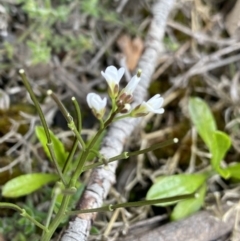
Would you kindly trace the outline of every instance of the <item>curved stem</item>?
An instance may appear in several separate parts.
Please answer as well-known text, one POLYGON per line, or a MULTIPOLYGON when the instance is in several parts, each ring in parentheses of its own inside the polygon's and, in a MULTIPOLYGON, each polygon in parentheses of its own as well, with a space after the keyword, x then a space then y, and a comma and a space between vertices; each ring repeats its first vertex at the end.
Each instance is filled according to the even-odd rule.
POLYGON ((45 119, 44 115, 36 97, 28 81, 24 70, 20 68, 19 73, 26 88, 29 93, 34 104, 36 108, 42 124, 47 138, 47 147, 48 147, 51 158, 55 166, 60 177, 64 184, 66 184, 66 183, 62 174, 61 170, 55 157, 54 150, 52 147, 52 143, 50 134, 47 123, 45 119))
POLYGON ((17 205, 10 203, 5 202, 1 202, 0 204, 0 208, 7 208, 12 209, 19 212, 21 216, 25 217, 35 224, 37 226, 43 230, 44 232, 48 232, 48 231, 47 227, 46 227, 40 223, 27 213, 26 210, 21 208, 17 205))
MULTIPOLYGON (((58 106, 61 112, 65 118, 68 123, 68 127, 72 130, 75 135, 80 143, 84 151, 85 147, 85 144, 79 132, 76 127, 72 117, 68 112, 63 104, 58 98, 52 91, 53 90, 48 90, 47 93, 48 95, 52 97, 52 98, 58 106)), ((74 97, 73 98, 74 106, 75 106, 77 113, 77 117, 78 119, 80 114, 77 112, 81 110, 78 110, 77 104, 74 97)), ((80 117, 79 121, 81 119, 80 117)))
POLYGON ((48 143, 51 143, 51 139, 50 134, 47 123, 44 117, 44 115, 39 104, 37 99, 28 81, 24 70, 20 68, 19 73, 26 88, 29 93, 32 100, 36 108, 38 113, 43 126, 44 130, 45 131, 48 143))
MULTIPOLYGON (((173 138, 175 139, 168 140, 162 143, 158 143, 147 148, 133 152, 124 152, 119 155, 113 157, 106 161, 108 162, 106 163, 110 163, 117 160, 123 159, 127 159, 128 157, 142 154, 167 146, 172 144, 177 143, 178 139, 177 138, 173 138)), ((99 162, 88 165, 83 167, 83 172, 97 167, 105 164, 106 162, 102 161, 99 161, 99 162)))
POLYGON ((159 199, 149 200, 140 201, 123 203, 109 205, 98 208, 84 210, 80 210, 70 211, 66 213, 69 215, 76 215, 82 213, 102 212, 105 211, 112 211, 118 208, 136 207, 149 205, 153 205, 161 203, 169 202, 178 201, 190 198, 193 198, 195 195, 195 193, 191 193, 193 194, 180 195, 173 197, 163 198, 159 199))
POLYGON ((68 206, 71 196, 70 195, 64 196, 61 205, 58 212, 53 220, 50 225, 48 231, 44 231, 40 240, 41 241, 49 241, 51 238, 53 234, 61 222, 63 217, 63 214, 64 216, 66 211, 68 207, 68 206))

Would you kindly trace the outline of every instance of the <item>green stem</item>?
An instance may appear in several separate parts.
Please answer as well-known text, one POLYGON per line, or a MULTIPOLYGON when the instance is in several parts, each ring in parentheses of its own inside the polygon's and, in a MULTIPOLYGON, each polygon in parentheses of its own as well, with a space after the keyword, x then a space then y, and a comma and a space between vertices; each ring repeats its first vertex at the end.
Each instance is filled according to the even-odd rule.
POLYGON ((40 118, 42 124, 47 138, 47 146, 49 150, 52 161, 54 164, 60 177, 64 184, 66 184, 62 173, 57 161, 56 160, 53 148, 50 134, 47 123, 45 119, 39 103, 28 81, 24 70, 20 68, 19 73, 26 88, 29 93, 32 100, 36 108, 40 118))
MULTIPOLYGON (((158 143, 147 148, 133 152, 124 152, 119 155, 118 155, 107 160, 107 163, 110 163, 117 160, 123 159, 127 159, 128 157, 142 154, 146 153, 150 151, 153 151, 160 148, 165 147, 174 143, 177 143, 178 139, 177 138, 173 138, 175 139, 165 141, 164 143, 158 143)), ((83 172, 100 166, 105 164, 105 162, 103 161, 99 161, 99 162, 88 165, 83 167, 83 172)))
POLYGON ((72 160, 77 148, 78 144, 78 139, 75 137, 73 144, 73 146, 68 156, 66 161, 65 162, 63 169, 63 175, 66 175, 66 173, 68 170, 70 163, 71 165, 72 160))
POLYGON ((114 122, 121 119, 131 117, 130 113, 126 113, 128 114, 125 114, 118 116, 113 119, 114 122))
POLYGON ((55 188, 54 186, 53 195, 51 202, 50 208, 49 208, 47 217, 46 222, 46 224, 45 224, 48 229, 52 216, 52 215, 56 201, 56 200, 58 196, 61 192, 61 186, 60 188, 61 184, 58 182, 57 181, 55 188))
MULTIPOLYGON (((77 138, 81 145, 83 150, 85 150, 85 144, 83 140, 76 127, 72 117, 71 116, 66 109, 62 103, 58 98, 52 91, 53 90, 49 90, 48 89, 47 94, 51 96, 58 106, 61 112, 65 118, 68 123, 68 126, 73 132, 77 138)), ((76 105, 76 101, 74 101, 74 105, 76 105)), ((77 115, 79 119, 79 116, 80 114, 77 115)), ((74 96, 72 100, 75 99, 74 96)), ((76 106, 75 107, 76 109, 76 106)), ((80 117, 81 119, 81 116, 80 117)))
POLYGON ((109 120, 112 115, 116 110, 117 109, 116 104, 116 99, 111 97, 111 101, 112 105, 111 111, 109 113, 106 119, 104 120, 107 121, 108 121, 108 118, 109 120))
POLYGON ((50 10, 51 10, 51 1, 49 0, 45 0, 45 7, 50 10))
POLYGON ((96 142, 100 137, 102 133, 105 129, 106 128, 101 128, 103 129, 100 129, 92 140, 87 147, 85 151, 82 152, 82 156, 81 154, 79 160, 76 170, 76 171, 73 175, 72 179, 72 183, 74 186, 76 182, 78 177, 80 176, 83 170, 83 167, 92 148, 96 142))
MULTIPOLYGON (((82 150, 76 170, 73 174, 73 175, 68 185, 68 188, 75 187, 76 185, 77 180, 81 174, 82 172, 83 167, 92 148, 96 142, 100 137, 102 133, 111 122, 111 121, 114 117, 116 113, 114 112, 107 122, 105 122, 104 127, 105 128, 100 129, 92 140, 87 146, 86 149, 82 150)), ((63 215, 66 215, 66 211, 68 207, 70 199, 70 195, 66 195, 68 196, 64 196, 60 207, 58 212, 55 217, 52 221, 49 227, 49 232, 44 232, 41 238, 41 241, 49 241, 51 238, 56 229, 59 225, 61 222, 63 215)))
POLYGON ((60 177, 60 178, 66 188, 66 186, 67 184, 64 177, 60 167, 57 161, 56 162, 56 157, 54 152, 53 145, 51 142, 50 144, 48 143, 46 144, 49 150, 49 151, 51 158, 52 159, 58 174, 60 177))
POLYGON ((72 97, 72 100, 74 105, 77 118, 77 128, 79 133, 81 133, 82 129, 82 119, 80 107, 78 103, 79 102, 77 102, 75 97, 72 97))
MULTIPOLYGON (((65 213, 68 207, 71 196, 69 195, 65 196, 64 196, 60 207, 58 212, 54 219, 52 221, 49 227, 49 232, 44 232, 41 238, 41 241, 49 241, 51 238, 56 229, 59 225, 61 222, 63 215, 66 215, 66 213, 65 213)), ((68 186, 69 188, 74 187, 75 187, 78 177, 81 175, 83 166, 91 149, 94 145, 96 141, 97 141, 101 134, 105 129, 105 128, 101 129, 99 131, 92 140, 89 144, 85 150, 83 150, 80 156, 78 165, 75 172, 74 172, 73 176, 70 181, 68 186)))
POLYGON ((35 96, 34 92, 33 92, 31 87, 28 81, 24 70, 20 68, 19 73, 26 88, 29 93, 32 100, 36 108, 38 113, 43 126, 44 130, 46 134, 48 144, 49 143, 51 143, 51 139, 50 134, 48 127, 48 126, 44 117, 43 113, 36 97, 35 96))
POLYGON ((68 196, 64 196, 60 207, 58 212, 52 221, 49 227, 48 232, 44 231, 43 233, 40 241, 49 241, 51 238, 53 234, 61 222, 63 217, 64 216, 66 211, 68 207, 69 202, 71 197, 70 195, 66 195, 68 196))
MULTIPOLYGON (((75 154, 77 147, 78 143, 78 139, 75 137, 74 141, 73 146, 70 152, 63 168, 63 172, 65 175, 68 170, 70 164, 71 164, 73 157, 74 153, 75 154)), ((74 105, 77 118, 77 127, 78 133, 81 133, 82 127, 82 121, 80 108, 77 101, 76 101, 75 97, 72 97, 72 100, 74 105)))
POLYGON ((81 174, 83 171, 83 167, 92 148, 96 142, 100 137, 103 131, 106 129, 113 119, 118 112, 118 110, 112 113, 112 114, 109 118, 104 124, 104 127, 100 129, 92 140, 87 147, 85 151, 82 152, 82 156, 81 154, 79 160, 76 170, 77 171, 73 174, 72 181, 72 185, 73 183, 74 187, 77 180, 77 179, 81 174))
POLYGON ((191 193, 193 194, 180 195, 173 197, 164 198, 151 200, 138 201, 134 202, 121 203, 117 204, 113 204, 105 206, 98 208, 82 210, 78 210, 72 211, 67 212, 68 215, 76 215, 82 213, 102 212, 105 211, 112 211, 118 208, 136 207, 149 205, 153 205, 161 203, 169 202, 178 201, 191 198, 194 198, 195 194, 196 193, 191 193))
POLYGON ((47 233, 48 231, 47 227, 46 227, 40 223, 28 214, 25 209, 20 208, 19 206, 14 204, 5 202, 1 202, 0 204, 0 208, 7 208, 12 209, 19 212, 21 216, 22 216, 28 219, 32 222, 37 226, 43 230, 43 231, 47 233))

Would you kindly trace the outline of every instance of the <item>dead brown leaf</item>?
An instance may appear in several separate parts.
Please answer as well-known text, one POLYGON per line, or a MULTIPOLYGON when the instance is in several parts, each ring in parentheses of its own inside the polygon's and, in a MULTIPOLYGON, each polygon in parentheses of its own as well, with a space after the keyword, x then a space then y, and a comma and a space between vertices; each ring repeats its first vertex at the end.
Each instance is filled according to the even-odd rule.
POLYGON ((143 41, 138 37, 132 38, 125 34, 123 35, 121 35, 117 41, 117 44, 119 48, 126 58, 126 65, 129 70, 132 71, 136 68, 138 62, 143 50, 144 46, 143 41))

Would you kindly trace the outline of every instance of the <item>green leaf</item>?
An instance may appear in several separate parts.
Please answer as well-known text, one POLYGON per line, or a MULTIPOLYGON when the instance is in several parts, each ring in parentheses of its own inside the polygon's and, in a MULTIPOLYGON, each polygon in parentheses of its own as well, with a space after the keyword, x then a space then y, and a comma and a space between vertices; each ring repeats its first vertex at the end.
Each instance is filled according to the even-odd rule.
POLYGON ((206 102, 199 98, 191 98, 189 102, 189 106, 188 106, 191 119, 197 130, 199 134, 208 147, 210 150, 211 148, 212 142, 213 136, 212 138, 212 133, 217 130, 215 121, 211 111, 206 102))
POLYGON ((228 172, 230 177, 233 178, 238 179, 239 181, 240 177, 240 163, 236 164, 235 164, 226 168, 227 169, 223 169, 226 170, 228 172))
POLYGON ((221 160, 223 159, 226 153, 229 149, 231 145, 231 141, 229 136, 223 132, 216 130, 216 124, 210 109, 206 103, 206 102, 198 98, 191 98, 189 102, 189 111, 191 119, 195 126, 199 134, 205 143, 208 147, 212 155, 211 164, 214 170, 218 172, 223 178, 227 178, 230 176, 230 172, 226 169, 221 168, 220 165, 221 160))
POLYGON ((40 188, 44 185, 51 182, 56 181, 59 179, 58 175, 52 174, 35 173, 33 174, 28 174, 22 175, 12 179, 5 184, 2 190, 2 194, 4 197, 15 198, 29 194, 35 191, 40 188))
MULTIPOLYGON (((207 176, 203 174, 179 174, 181 175, 177 175, 167 176, 162 178, 158 178, 156 183, 154 183, 148 191, 146 199, 149 200, 164 198, 172 197, 180 195, 191 194, 195 192, 204 182, 206 180, 207 176)), ((179 201, 172 201, 174 202, 170 202, 158 204, 155 206, 169 206, 179 201)))
POLYGON ((221 160, 223 159, 226 153, 229 149, 231 145, 231 141, 230 137, 226 134, 220 131, 215 131, 213 134, 213 138, 212 145, 210 150, 212 154, 211 164, 214 170, 218 172, 223 178, 229 178, 230 174, 230 172, 226 169, 221 168, 220 165, 221 160))
MULTIPOLYGON (((58 163, 61 168, 63 167, 68 155, 69 154, 65 151, 63 143, 50 131, 50 135, 52 142, 55 155, 56 159, 58 163)), ((35 132, 37 137, 41 143, 42 146, 48 158, 51 160, 50 152, 49 151, 47 145, 47 138, 43 127, 42 126, 38 126, 35 128, 35 132)))
POLYGON ((171 215, 171 220, 175 220, 174 221, 182 219, 187 217, 199 210, 202 206, 204 202, 204 200, 206 193, 206 184, 204 183, 197 193, 197 196, 194 198, 192 198, 184 200, 178 202, 176 206, 175 206, 171 215))

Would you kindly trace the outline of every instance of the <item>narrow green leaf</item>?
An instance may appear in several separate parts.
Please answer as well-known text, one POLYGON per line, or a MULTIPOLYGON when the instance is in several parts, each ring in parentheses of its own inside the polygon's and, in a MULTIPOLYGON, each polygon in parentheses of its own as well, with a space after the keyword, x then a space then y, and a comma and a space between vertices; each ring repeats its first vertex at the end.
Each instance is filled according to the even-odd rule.
POLYGON ((230 177, 233 178, 238 179, 239 181, 240 177, 240 163, 236 164, 235 164, 226 168, 227 169, 223 169, 226 170, 228 172, 230 177))
POLYGON ((219 131, 215 131, 213 134, 213 138, 212 145, 210 150, 212 154, 211 164, 214 170, 218 172, 223 178, 229 178, 230 174, 230 172, 226 169, 224 169, 220 167, 220 163, 229 149, 231 145, 231 140, 229 136, 223 132, 219 131))
POLYGON ((44 185, 51 182, 56 181, 59 179, 58 175, 52 174, 34 173, 32 174, 28 174, 22 175, 12 179, 5 184, 2 190, 2 194, 4 197, 15 198, 29 194, 35 191, 44 185))
POLYGON ((211 146, 213 137, 212 136, 213 131, 217 130, 215 121, 211 111, 206 102, 199 98, 191 98, 189 102, 189 106, 188 106, 191 119, 197 130, 199 134, 203 140, 209 148, 210 150, 211 146))
MULTIPOLYGON (((164 198, 173 197, 178 195, 182 195, 194 193, 204 182, 206 180, 207 176, 203 174, 181 174, 177 175, 167 176, 163 178, 158 178, 156 183, 154 183, 148 191, 146 199, 149 200, 164 198)), ((179 201, 173 201, 175 202, 171 202, 158 204, 155 206, 169 206, 179 201)))
MULTIPOLYGON (((52 131, 50 131, 51 141, 52 139, 53 148, 55 153, 56 159, 58 163, 61 168, 63 167, 68 155, 68 154, 65 150, 63 143, 54 135, 52 131)), ((35 132, 37 137, 41 143, 42 146, 48 158, 51 160, 51 158, 47 145, 47 140, 45 132, 43 127, 42 126, 38 126, 35 128, 35 132)))
POLYGON ((203 205, 206 193, 206 184, 204 183, 197 193, 197 196, 194 198, 192 198, 184 200, 178 202, 176 206, 175 206, 171 215, 171 220, 175 220, 174 221, 182 219, 187 217, 199 210, 202 206, 203 205))

